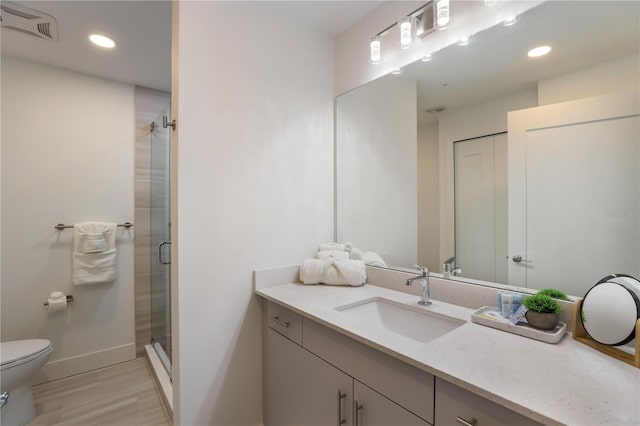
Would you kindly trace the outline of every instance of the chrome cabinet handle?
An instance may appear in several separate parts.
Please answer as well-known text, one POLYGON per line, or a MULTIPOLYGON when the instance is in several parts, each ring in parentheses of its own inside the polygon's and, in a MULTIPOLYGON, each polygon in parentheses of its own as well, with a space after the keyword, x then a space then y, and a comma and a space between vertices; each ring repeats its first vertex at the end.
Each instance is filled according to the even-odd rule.
POLYGON ((359 412, 364 408, 362 404, 359 404, 357 400, 354 401, 355 422, 355 426, 360 426, 360 421, 359 412))
POLYGON ((464 426, 476 426, 477 424, 477 420, 474 418, 472 418, 468 421, 458 416, 456 418, 457 423, 458 423, 464 426))
POLYGON ((0 408, 4 406, 8 401, 9 399, 9 392, 4 392, 0 394, 0 408))
POLYGON ((341 426, 342 424, 346 423, 346 419, 342 418, 342 400, 346 398, 346 394, 347 393, 343 394, 340 389, 338 389, 337 394, 337 426, 341 426))
POLYGON ((158 259, 160 264, 166 265, 171 264, 171 263, 170 259, 168 262, 163 261, 162 251, 162 247, 165 245, 171 245, 171 241, 162 241, 158 246, 158 259))
POLYGON ((523 259, 521 255, 514 255, 512 258, 513 262, 518 263, 524 262, 525 263, 531 263, 534 261, 523 259))
POLYGON ((284 327, 288 328, 290 324, 290 322, 285 322, 281 320, 280 321, 280 316, 270 316, 269 319, 275 322, 284 327))

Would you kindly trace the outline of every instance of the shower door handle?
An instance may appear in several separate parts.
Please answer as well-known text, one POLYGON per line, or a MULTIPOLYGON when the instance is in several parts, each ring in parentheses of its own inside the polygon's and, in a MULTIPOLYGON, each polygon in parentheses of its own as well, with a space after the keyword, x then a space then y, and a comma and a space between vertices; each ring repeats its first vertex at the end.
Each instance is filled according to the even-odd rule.
POLYGON ((171 264, 171 261, 166 262, 163 260, 162 251, 162 247, 165 245, 171 245, 171 241, 162 241, 158 246, 158 259, 160 264, 167 265, 171 264))

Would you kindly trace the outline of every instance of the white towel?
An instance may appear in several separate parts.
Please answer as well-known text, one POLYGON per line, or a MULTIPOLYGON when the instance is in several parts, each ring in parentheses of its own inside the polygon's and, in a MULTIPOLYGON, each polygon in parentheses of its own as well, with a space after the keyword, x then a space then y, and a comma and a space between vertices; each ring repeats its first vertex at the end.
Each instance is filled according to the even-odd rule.
POLYGON ((353 248, 350 253, 350 258, 353 260, 363 260, 364 258, 364 253, 361 249, 357 248, 353 248))
POLYGON ((330 250, 332 251, 318 251, 315 256, 315 259, 322 260, 327 260, 331 259, 340 260, 349 260, 349 253, 345 251, 330 250))
POLYGON ((348 242, 346 243, 326 243, 320 244, 319 249, 318 247, 318 252, 325 251, 346 251, 348 252, 352 250, 353 244, 348 242))
POLYGON ((75 285, 82 285, 109 282, 116 280, 117 276, 117 261, 116 234, 117 224, 100 222, 85 222, 74 225, 74 238, 72 268, 72 280, 75 285))
POLYGON ((331 260, 323 261, 316 259, 308 259, 301 265, 300 272, 300 279, 305 284, 319 284, 359 286, 365 283, 366 279, 366 267, 363 261, 343 260, 331 260))
POLYGON ((300 273, 299 273, 301 281, 305 284, 319 284, 322 278, 324 271, 325 261, 314 259, 308 259, 303 262, 300 268, 300 273))
POLYGON ((371 266, 383 267, 387 267, 387 265, 379 254, 374 252, 365 252, 363 256, 363 260, 366 265, 371 266))

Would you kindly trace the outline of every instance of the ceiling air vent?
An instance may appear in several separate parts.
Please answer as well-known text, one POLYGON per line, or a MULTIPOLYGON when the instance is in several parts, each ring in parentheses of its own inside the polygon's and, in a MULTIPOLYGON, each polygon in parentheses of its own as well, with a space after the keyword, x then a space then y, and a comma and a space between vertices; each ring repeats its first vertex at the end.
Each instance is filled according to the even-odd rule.
POLYGON ((9 1, 3 1, 0 5, 0 17, 1 27, 37 37, 45 40, 58 41, 57 23, 53 16, 37 10, 25 7, 9 1))

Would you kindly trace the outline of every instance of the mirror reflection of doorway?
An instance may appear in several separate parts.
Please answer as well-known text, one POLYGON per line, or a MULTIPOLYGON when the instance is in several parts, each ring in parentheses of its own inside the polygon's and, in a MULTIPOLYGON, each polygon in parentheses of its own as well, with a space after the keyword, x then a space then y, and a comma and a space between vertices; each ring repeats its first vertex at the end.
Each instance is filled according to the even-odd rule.
POLYGON ((491 135, 454 142, 455 258, 455 266, 464 268, 460 276, 500 283, 507 283, 507 133, 491 135))

